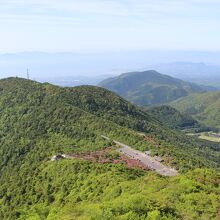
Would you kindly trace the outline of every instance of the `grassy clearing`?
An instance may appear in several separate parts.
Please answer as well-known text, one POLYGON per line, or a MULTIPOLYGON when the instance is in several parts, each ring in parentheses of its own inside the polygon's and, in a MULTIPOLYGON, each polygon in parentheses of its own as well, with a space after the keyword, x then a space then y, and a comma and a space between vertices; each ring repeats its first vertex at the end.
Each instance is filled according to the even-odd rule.
POLYGON ((201 139, 202 139, 215 142, 220 142, 220 137, 212 137, 205 134, 203 134, 198 137, 201 139))
POLYGON ((220 143, 220 133, 206 132, 203 132, 199 133, 189 133, 186 135, 192 136, 196 136, 201 139, 210 141, 215 142, 216 142, 220 143))

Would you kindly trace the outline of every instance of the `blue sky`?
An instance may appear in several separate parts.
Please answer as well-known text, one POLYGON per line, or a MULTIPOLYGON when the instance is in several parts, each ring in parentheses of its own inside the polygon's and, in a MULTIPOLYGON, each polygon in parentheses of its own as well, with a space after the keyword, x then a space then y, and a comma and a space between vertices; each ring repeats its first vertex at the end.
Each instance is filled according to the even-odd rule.
POLYGON ((72 52, 77 51, 134 50, 156 49, 165 50, 196 50, 219 51, 220 47, 219 41, 220 37, 220 0, 110 0, 5 0, 0 0, 0 53, 26 51, 40 51, 53 52, 68 51, 72 52))

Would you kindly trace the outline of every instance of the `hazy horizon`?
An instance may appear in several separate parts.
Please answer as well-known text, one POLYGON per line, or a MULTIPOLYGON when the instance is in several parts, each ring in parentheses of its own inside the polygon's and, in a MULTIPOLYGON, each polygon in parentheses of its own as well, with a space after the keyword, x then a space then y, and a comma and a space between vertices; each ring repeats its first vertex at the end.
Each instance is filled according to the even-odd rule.
MULTIPOLYGON (((177 62, 204 63, 208 65, 220 65, 220 47, 218 42, 220 34, 219 12, 220 2, 215 0, 187 0, 183 1, 171 0, 164 1, 160 0, 139 1, 131 0, 83 0, 79 1, 73 0, 31 0, 27 1, 21 0, 1 0, 0 17, 1 32, 0 41, 0 78, 10 76, 26 76, 26 69, 29 69, 31 77, 38 80, 74 77, 77 81, 81 77, 88 77, 90 82, 92 77, 98 77, 116 75, 124 72, 146 70, 156 65, 177 62)), ((189 75, 190 69, 186 67, 187 72, 174 73, 173 68, 170 75, 189 75)), ((158 68, 169 74, 169 68, 165 69, 158 68)), ((207 68, 207 74, 214 75, 207 68)))
POLYGON ((14 76, 16 75, 26 77, 26 70, 29 69, 32 78, 40 78, 38 79, 55 77, 55 78, 75 76, 91 76, 116 75, 125 72, 146 70, 155 66, 173 63, 187 63, 198 64, 202 63, 209 66, 220 66, 220 52, 192 51, 182 51, 148 50, 141 50, 139 51, 114 51, 91 53, 77 53, 63 52, 57 53, 39 52, 32 52, 10 53, 0 55, 0 77, 14 76))

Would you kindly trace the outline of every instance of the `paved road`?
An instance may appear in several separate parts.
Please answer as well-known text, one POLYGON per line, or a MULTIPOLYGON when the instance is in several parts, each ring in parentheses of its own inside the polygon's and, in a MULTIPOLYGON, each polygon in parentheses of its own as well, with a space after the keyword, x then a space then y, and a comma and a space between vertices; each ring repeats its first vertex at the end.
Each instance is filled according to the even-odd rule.
MULTIPOLYGON (((118 151, 124 154, 141 162, 147 167, 152 170, 153 170, 158 173, 165 176, 174 176, 178 175, 178 173, 175 169, 171 168, 168 167, 157 161, 152 157, 147 155, 140 151, 134 149, 127 145, 117 141, 113 140, 114 143, 121 147, 118 151)), ((111 140, 107 137, 102 135, 102 137, 106 139, 107 140, 111 140)))

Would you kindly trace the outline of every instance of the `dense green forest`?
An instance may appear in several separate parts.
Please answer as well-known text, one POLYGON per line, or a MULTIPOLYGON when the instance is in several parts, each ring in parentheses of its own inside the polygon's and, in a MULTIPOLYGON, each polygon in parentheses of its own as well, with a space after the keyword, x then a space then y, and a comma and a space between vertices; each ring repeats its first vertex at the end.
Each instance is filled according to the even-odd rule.
MULTIPOLYGON (((171 178, 162 177, 150 172, 143 172, 139 170, 128 169, 122 165, 102 164, 96 164, 85 161, 76 161, 62 161, 43 164, 35 171, 31 177, 26 180, 22 178, 18 179, 13 187, 20 187, 19 193, 13 197, 13 201, 10 201, 10 195, 3 201, 5 205, 9 204, 12 210, 16 206, 16 211, 10 211, 9 220, 17 217, 24 220, 31 219, 47 219, 51 220, 68 219, 91 219, 95 220, 122 219, 132 219, 130 220, 143 219, 151 220, 160 219, 168 220, 185 219, 218 219, 219 215, 219 187, 218 189, 220 174, 212 170, 202 169, 197 169, 180 176, 171 178), (19 200, 25 195, 23 201, 19 200)), ((2 211, 8 213, 3 207, 2 211)))
POLYGON ((193 93, 201 93, 205 92, 207 88, 191 83, 187 82, 174 78, 170 76, 161 74, 153 70, 148 71, 140 72, 133 72, 121 74, 121 75, 116 77, 107 79, 99 83, 100 86, 108 89, 115 92, 126 99, 138 105, 144 106, 164 104, 193 93))
POLYGON ((219 144, 200 140, 189 137, 162 124, 151 112, 143 111, 113 93, 102 88, 90 86, 83 86, 72 88, 62 88, 48 84, 43 84, 18 78, 9 78, 0 81, 0 212, 0 219, 119 219, 219 219, 219 144), (151 150, 153 155, 158 155, 165 158, 165 163, 178 169, 180 174, 176 177, 162 177, 151 171, 147 171, 136 168, 129 168, 123 163, 102 163, 81 159, 63 160, 51 162, 49 158, 58 153, 71 153, 90 152, 111 147, 113 142, 102 139, 100 135, 106 135, 113 139, 126 143, 140 150, 151 150), (144 133, 146 138, 139 134, 144 133))
POLYGON ((183 129, 202 129, 202 126, 194 119, 189 115, 181 112, 170 106, 166 105, 161 105, 163 106, 152 107, 148 109, 151 114, 155 117, 161 122, 166 125, 174 129, 178 129, 182 130, 183 129))
POLYGON ((191 115, 196 119, 202 123, 208 126, 219 128, 220 128, 220 92, 208 92, 210 93, 197 94, 193 94, 187 97, 177 100, 176 101, 171 103, 171 107, 172 106, 180 111, 191 115))

